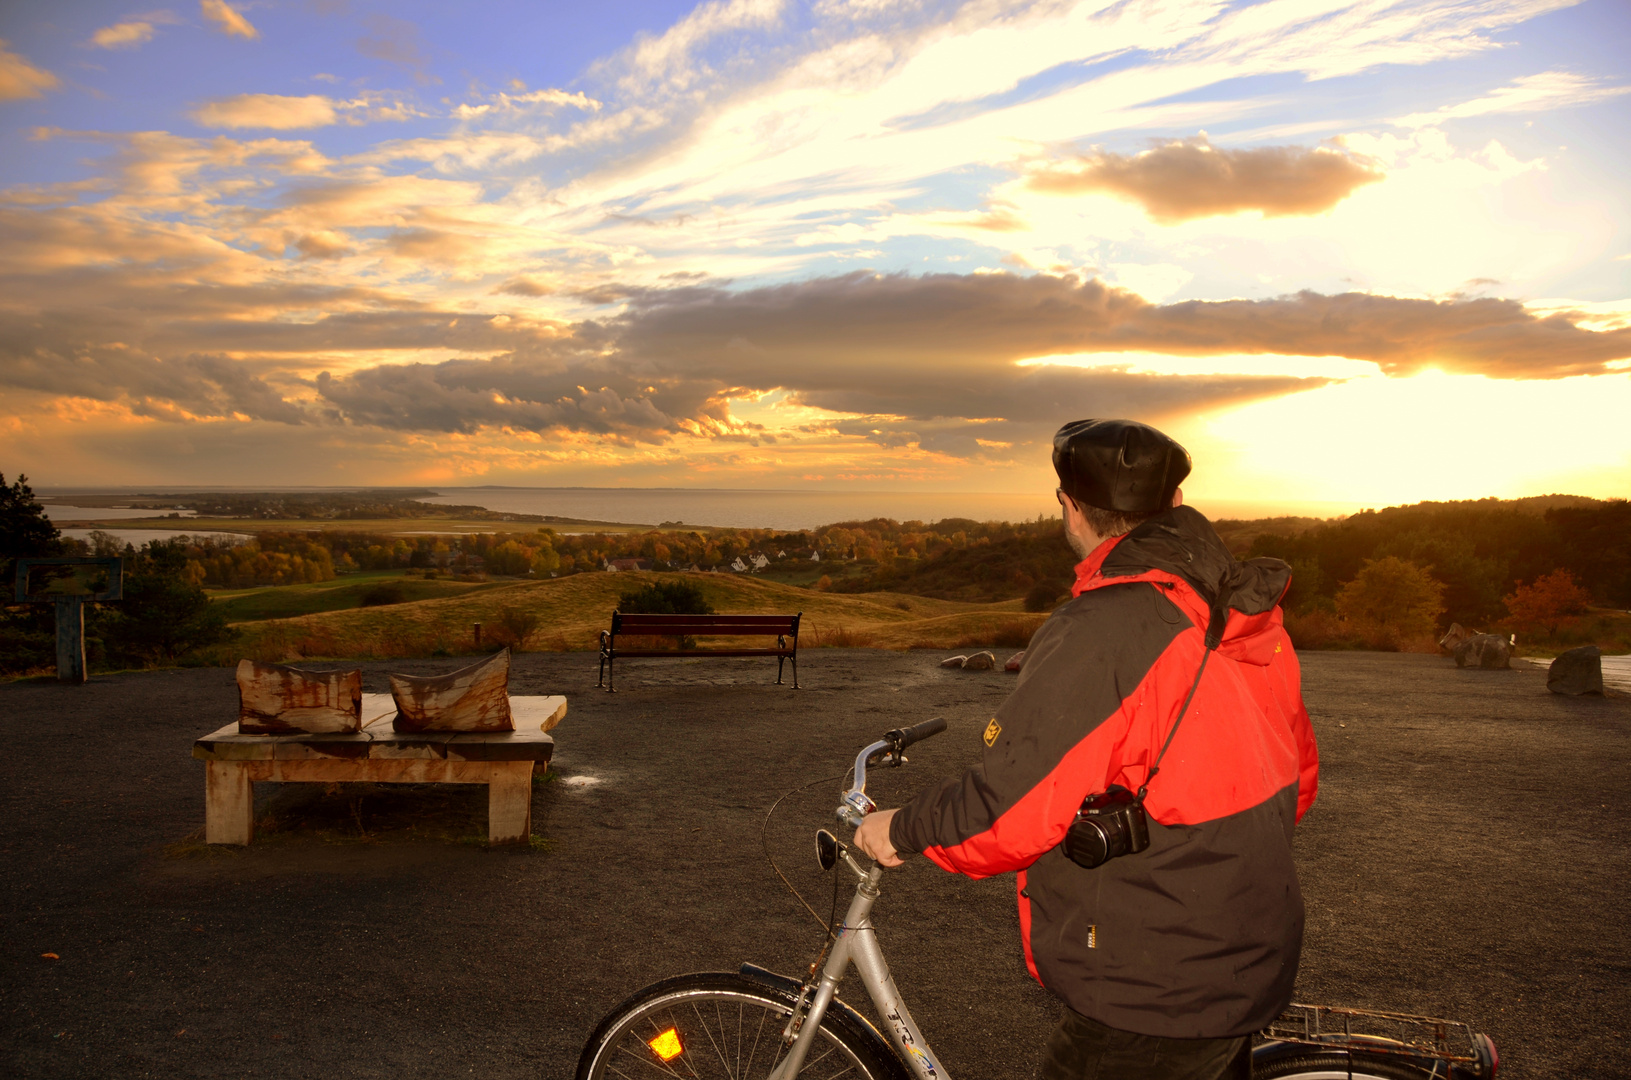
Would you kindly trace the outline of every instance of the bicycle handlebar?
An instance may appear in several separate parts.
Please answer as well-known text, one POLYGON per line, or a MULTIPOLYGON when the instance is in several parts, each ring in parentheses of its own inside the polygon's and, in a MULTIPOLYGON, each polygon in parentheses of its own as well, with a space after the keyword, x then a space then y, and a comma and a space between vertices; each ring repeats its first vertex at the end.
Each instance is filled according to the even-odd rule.
POLYGON ((886 732, 884 738, 863 748, 857 756, 854 767, 854 784, 843 796, 836 815, 840 823, 856 828, 876 807, 875 803, 865 794, 867 765, 874 760, 898 766, 905 760, 901 753, 907 746, 947 730, 944 718, 934 718, 915 725, 886 732))
POLYGON ((893 729, 886 733, 884 738, 894 744, 896 748, 902 749, 916 742, 929 738, 946 730, 946 720, 937 717, 906 728, 893 729))

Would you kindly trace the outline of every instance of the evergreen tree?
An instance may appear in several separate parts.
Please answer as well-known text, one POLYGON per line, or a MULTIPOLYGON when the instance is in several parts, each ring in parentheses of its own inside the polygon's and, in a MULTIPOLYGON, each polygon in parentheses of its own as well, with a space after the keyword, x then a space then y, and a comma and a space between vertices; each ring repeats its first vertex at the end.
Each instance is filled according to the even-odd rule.
POLYGON ((205 591, 186 577, 187 550, 179 541, 150 540, 137 555, 126 559, 123 602, 102 612, 98 622, 110 659, 120 662, 144 664, 172 662, 192 651, 230 639, 233 635, 221 611, 213 606, 205 591))
MULTIPOLYGON (((13 597, 17 560, 62 555, 63 545, 59 531, 51 522, 22 474, 9 486, 0 474, 0 584, 7 602, 13 597)), ((53 606, 45 604, 12 605, 8 603, 0 613, 0 672, 15 673, 53 665, 55 661, 55 627, 53 606)))

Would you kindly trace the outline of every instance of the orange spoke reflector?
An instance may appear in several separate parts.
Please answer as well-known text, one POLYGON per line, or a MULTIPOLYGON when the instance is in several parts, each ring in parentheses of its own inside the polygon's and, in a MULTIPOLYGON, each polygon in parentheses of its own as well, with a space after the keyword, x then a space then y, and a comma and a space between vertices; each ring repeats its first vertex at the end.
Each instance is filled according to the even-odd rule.
POLYGON ((684 1050, 676 1028, 671 1026, 647 1043, 662 1061, 667 1062, 679 1056, 684 1050))

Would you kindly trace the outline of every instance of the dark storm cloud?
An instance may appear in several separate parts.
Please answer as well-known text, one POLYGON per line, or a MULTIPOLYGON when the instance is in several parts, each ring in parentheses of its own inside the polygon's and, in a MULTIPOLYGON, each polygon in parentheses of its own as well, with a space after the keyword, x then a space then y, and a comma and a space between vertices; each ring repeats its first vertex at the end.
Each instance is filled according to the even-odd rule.
POLYGON ((119 402, 156 417, 243 415, 286 423, 327 422, 413 431, 470 432, 485 428, 589 433, 628 442, 662 442, 684 431, 719 438, 756 438, 755 426, 730 419, 729 398, 781 388, 805 405, 861 417, 835 429, 888 445, 913 443, 959 456, 1043 437, 1061 415, 1115 414, 1154 418, 1192 413, 1317 387, 1321 379, 1136 374, 1109 366, 1017 365, 1015 361, 1053 354, 1143 352, 1188 356, 1246 353, 1352 357, 1402 376, 1429 366, 1520 380, 1606 372, 1611 362, 1631 357, 1631 330, 1587 332, 1567 313, 1538 318, 1510 299, 1410 300, 1353 293, 1159 305, 1096 281, 1006 274, 909 276, 860 273, 740 292, 693 284, 669 290, 604 286, 626 299, 623 313, 605 319, 553 324, 488 312, 449 311, 367 290, 278 284, 203 285, 187 271, 157 264, 0 273, 0 386, 119 402), (313 358, 394 350, 475 354, 439 363, 377 364, 301 382, 289 368, 317 369, 313 358))
POLYGON ((1360 186, 1382 180, 1384 175, 1359 158, 1337 149, 1284 146, 1234 150, 1213 147, 1204 137, 1170 142, 1133 156, 1098 151, 1033 172, 1028 182, 1034 190, 1063 194, 1102 191, 1137 201, 1155 221, 1168 224, 1201 217, 1257 210, 1267 216, 1306 215, 1327 211, 1360 186))
POLYGON ((137 414, 158 419, 182 419, 181 413, 197 417, 245 416, 255 419, 294 424, 306 422, 306 412, 242 364, 224 356, 195 354, 165 359, 117 344, 83 348, 67 354, 43 348, 24 353, 0 348, 0 386, 127 405, 137 414))
POLYGON ((931 399, 969 371, 985 370, 993 363, 1051 354, 1144 351, 1190 356, 1247 353, 1345 357, 1376 362, 1390 375, 1407 375, 1427 367, 1507 378, 1545 378, 1606 373, 1609 363, 1631 357, 1631 328, 1599 333, 1579 328, 1568 313, 1537 318, 1515 300, 1414 300, 1354 293, 1331 296, 1308 292, 1268 300, 1196 301, 1157 306, 1132 293, 1091 280, 1003 274, 910 276, 855 274, 739 293, 695 288, 676 298, 660 293, 638 296, 629 314, 613 325, 620 350, 660 365, 702 365, 734 379, 775 366, 806 393, 912 389, 931 399))
POLYGON ((325 372, 317 378, 317 391, 349 422, 393 429, 469 433, 487 427, 540 432, 558 429, 612 436, 628 441, 659 441, 685 430, 682 419, 724 421, 724 403, 710 400, 712 384, 669 379, 661 389, 642 384, 625 374, 587 363, 564 365, 538 358, 528 362, 511 357, 488 361, 458 360, 435 364, 382 365, 337 378, 325 372))

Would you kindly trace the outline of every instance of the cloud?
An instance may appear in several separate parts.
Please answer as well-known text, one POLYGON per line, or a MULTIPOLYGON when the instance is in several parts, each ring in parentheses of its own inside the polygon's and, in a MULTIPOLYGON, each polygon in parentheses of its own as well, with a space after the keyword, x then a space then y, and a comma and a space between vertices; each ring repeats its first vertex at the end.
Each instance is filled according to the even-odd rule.
POLYGON ((628 71, 625 81, 632 86, 655 83, 666 83, 680 89, 690 86, 706 69, 696 67, 694 53, 709 41, 731 31, 769 27, 780 20, 785 0, 709 0, 697 7, 659 36, 643 35, 621 58, 628 71))
MULTIPOLYGON (((97 226, 43 236, 38 216, 8 218, 0 292, 0 386, 121 403, 140 415, 172 420, 229 416, 431 433, 561 432, 628 445, 681 439, 752 439, 774 434, 733 415, 730 402, 781 389, 791 405, 828 418, 815 426, 828 435, 986 460, 1044 441, 1061 414, 1109 413, 1154 418, 1191 414, 1312 389, 1330 379, 1238 374, 1174 375, 1134 369, 1121 357, 1096 367, 1018 361, 1063 354, 1343 356, 1372 362, 1393 377, 1435 368, 1518 380, 1604 373, 1631 356, 1631 326, 1589 331, 1593 314, 1557 306, 1531 312, 1510 299, 1419 300, 1355 293, 1331 296, 1308 292, 1273 299, 1159 304, 1096 280, 1000 273, 884 276, 866 272, 746 290, 691 284, 665 289, 606 283, 606 299, 625 303, 620 315, 571 323, 540 321, 515 312, 454 310, 383 292, 241 277, 252 257, 203 245, 190 249, 159 228, 99 241, 99 258, 69 262, 49 254, 61 245, 81 250, 97 226), (455 357, 435 362, 381 362, 385 356, 439 352, 455 357), (115 240, 136 258, 109 259, 115 240)), ((458 257, 459 238, 423 228, 399 230, 386 242, 417 259, 458 257)), ((313 232, 288 240, 312 260, 345 253, 345 234, 313 232)), ((493 289, 497 295, 536 296, 552 286, 518 274, 493 289)))
POLYGON ((1382 180, 1384 175, 1363 158, 1334 148, 1283 146, 1235 150, 1213 147, 1205 136, 1174 141, 1131 156, 1099 151, 1080 156, 1073 162, 1048 165, 1031 173, 1028 182, 1033 190, 1057 194, 1101 191, 1139 202, 1154 221, 1167 225, 1202 217, 1258 210, 1265 216, 1308 215, 1327 211, 1360 186, 1382 180))
POLYGON ((354 125, 372 121, 403 121, 423 114, 416 108, 400 101, 389 101, 377 95, 367 95, 343 102, 323 95, 292 96, 269 94, 243 94, 206 103, 193 111, 192 118, 202 126, 214 128, 263 128, 284 130, 328 126, 342 121, 354 125))
POLYGON ((201 126, 213 128, 265 128, 281 130, 327 126, 338 122, 334 99, 321 95, 291 96, 269 94, 243 94, 208 102, 193 111, 192 118, 201 126))
POLYGON ((299 425, 308 419, 305 411, 245 366, 225 356, 196 354, 164 359, 117 342, 62 351, 43 345, 30 349, 19 349, 9 340, 0 352, 0 382, 9 388, 126 405, 136 416, 174 421, 216 417, 236 417, 299 425))
POLYGON ((351 243, 345 235, 336 231, 323 229, 299 235, 293 239, 292 244, 301 254, 302 259, 325 259, 335 258, 352 253, 351 243))
POLYGON ((360 54, 410 69, 420 83, 432 81, 426 72, 429 62, 419 28, 411 22, 383 14, 370 14, 364 20, 371 33, 356 41, 355 46, 360 54))
POLYGON ((569 92, 558 89, 542 89, 525 93, 513 94, 501 92, 494 95, 488 103, 477 105, 461 104, 454 109, 453 115, 461 119, 473 119, 497 112, 517 112, 529 106, 569 106, 588 111, 599 111, 604 104, 582 92, 569 92))
POLYGON ((0 38, 0 101, 42 97, 44 91, 55 89, 59 84, 59 78, 50 72, 35 66, 22 56, 7 49, 5 40, 0 38))
POLYGON ((551 295, 557 291, 554 286, 528 275, 518 275, 503 282, 492 291, 497 294, 506 294, 530 297, 539 297, 551 295))
POLYGON ((1631 92, 1631 85, 1605 86, 1596 80, 1564 71, 1552 71, 1518 78, 1510 85, 1499 88, 1480 98, 1428 112, 1410 114, 1392 121, 1398 126, 1415 128, 1435 126, 1447 120, 1498 113, 1540 112, 1595 103, 1631 92))
POLYGON ((152 39, 154 32, 153 23, 145 21, 128 21, 110 25, 99 29, 93 34, 90 43, 98 48, 111 49, 133 48, 142 45, 152 39))
POLYGON ((216 24, 217 29, 230 36, 236 36, 254 40, 259 37, 259 32, 245 17, 223 0, 200 0, 200 10, 203 15, 216 24))

